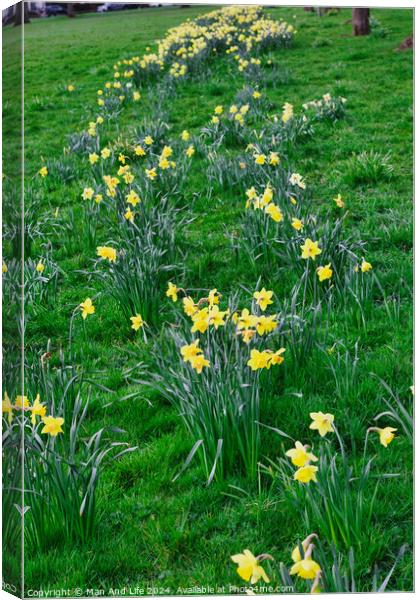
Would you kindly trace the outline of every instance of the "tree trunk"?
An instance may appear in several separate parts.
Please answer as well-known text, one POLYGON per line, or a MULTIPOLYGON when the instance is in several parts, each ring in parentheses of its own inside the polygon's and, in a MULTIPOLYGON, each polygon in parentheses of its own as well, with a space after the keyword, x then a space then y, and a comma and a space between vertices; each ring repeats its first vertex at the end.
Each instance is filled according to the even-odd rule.
POLYGON ((352 13, 353 35, 358 36, 369 35, 370 31, 370 24, 369 20, 370 14, 370 8, 353 8, 352 13))
POLYGON ((18 26, 22 25, 22 21, 24 23, 30 23, 28 10, 28 6, 26 2, 18 2, 15 6, 14 22, 14 26, 18 26), (22 17, 22 6, 23 8, 23 20, 22 17))
POLYGON ((71 18, 73 18, 76 16, 75 13, 74 7, 74 3, 67 3, 67 16, 71 18))

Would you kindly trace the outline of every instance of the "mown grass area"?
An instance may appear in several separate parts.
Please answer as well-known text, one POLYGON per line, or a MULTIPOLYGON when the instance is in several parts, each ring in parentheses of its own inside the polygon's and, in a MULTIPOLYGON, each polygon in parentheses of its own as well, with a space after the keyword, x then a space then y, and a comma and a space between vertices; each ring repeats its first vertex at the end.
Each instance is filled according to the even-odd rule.
MULTIPOLYGON (((275 68, 267 68, 263 91, 278 114, 286 101, 298 106, 327 92, 348 98, 344 120, 318 123, 313 137, 301 143, 289 153, 296 171, 303 174, 321 213, 340 192, 349 212, 345 228, 367 242, 366 256, 385 291, 386 300, 396 308, 392 316, 386 313, 384 299, 378 298, 365 326, 333 316, 329 333, 330 344, 343 343, 357 372, 345 395, 335 382, 321 352, 315 352, 298 370, 286 360, 282 382, 262 408, 261 422, 285 431, 295 439, 307 439, 309 411, 334 412, 338 426, 355 459, 363 452, 365 431, 384 408, 382 391, 372 372, 396 389, 407 406, 412 403, 412 212, 412 52, 394 52, 399 43, 413 31, 411 10, 373 10, 388 35, 352 38, 349 10, 321 18, 297 8, 269 9, 271 16, 291 21, 299 30, 291 48, 270 52, 275 68), (376 178, 357 171, 352 157, 365 151, 377 152, 394 167, 390 178, 380 172, 376 178)), ((175 483, 171 482, 193 445, 175 409, 141 385, 127 382, 125 370, 136 363, 127 348, 147 363, 149 348, 135 339, 114 302, 104 295, 96 299, 96 316, 75 331, 74 353, 114 394, 94 391, 88 426, 92 432, 104 425, 115 425, 127 431, 120 438, 139 448, 103 471, 97 507, 103 516, 96 538, 85 547, 65 546, 60 539, 52 539, 48 551, 26 553, 25 575, 27 588, 122 588, 127 585, 152 586, 175 593, 178 586, 208 585, 214 587, 239 583, 230 555, 249 547, 255 554, 267 552, 289 565, 292 545, 309 533, 280 490, 263 474, 259 482, 248 482, 240 473, 206 487, 197 461, 175 483)), ((45 161, 61 156, 69 135, 84 128, 96 111, 96 92, 111 75, 114 61, 142 53, 170 28, 209 9, 203 6, 186 9, 168 8, 35 21, 25 29, 25 108, 26 174, 29 183, 45 161), (65 89, 69 83, 77 88, 71 93, 65 89)), ((254 291, 258 280, 282 298, 290 287, 291 275, 250 269, 244 258, 233 253, 228 236, 238 229, 245 198, 217 185, 207 194, 204 161, 197 156, 189 175, 189 189, 182 201, 195 218, 184 230, 183 248, 186 254, 185 288, 218 289, 226 295, 244 286, 254 291)), ((87 246, 81 217, 80 192, 89 182, 88 171, 80 161, 76 175, 65 182, 56 179, 44 182, 40 212, 52 214, 58 206, 61 229, 51 239, 54 257, 63 271, 55 304, 30 316, 27 328, 28 354, 40 357, 50 338, 54 355, 67 345, 70 314, 83 299, 100 291, 81 271, 89 269, 96 248, 87 246), (65 228, 74 212, 74 224, 65 228)), ((358 578, 367 591, 375 563, 385 573, 402 544, 412 541, 412 445, 401 433, 387 449, 369 442, 377 473, 399 473, 398 477, 380 481, 373 520, 355 551, 358 578)), ((167 110, 171 137, 178 137, 183 128, 197 134, 218 104, 229 105, 244 81, 223 58, 199 77, 179 86, 167 110)), ((109 138, 124 137, 153 109, 154 89, 136 105, 131 105, 107 132, 109 138)), ((412 589, 412 555, 408 551, 392 576, 391 590, 412 589)), ((281 455, 288 444, 267 430, 262 433, 262 463, 281 455)), ((171 317, 163 292, 161 326, 171 317)), ((4 39, 12 44, 18 30, 5 28, 4 39)), ((34 259, 43 254, 39 241, 31 248, 34 259)), ((107 240, 107 231, 99 229, 98 244, 107 240)), ((4 172, 8 175, 8 156, 4 158, 4 172)))

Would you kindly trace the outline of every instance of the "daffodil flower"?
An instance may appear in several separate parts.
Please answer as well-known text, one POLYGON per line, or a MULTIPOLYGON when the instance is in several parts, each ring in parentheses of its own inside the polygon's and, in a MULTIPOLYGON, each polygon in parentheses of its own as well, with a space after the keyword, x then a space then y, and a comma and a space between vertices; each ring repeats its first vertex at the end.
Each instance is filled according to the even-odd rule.
POLYGON ((256 301, 256 302, 263 312, 264 311, 266 310, 267 306, 273 303, 273 300, 271 299, 273 295, 273 291, 269 291, 264 288, 266 287, 264 287, 259 291, 254 292, 253 297, 256 301))
POLYGON ((95 312, 95 308, 90 298, 87 298, 86 300, 79 305, 79 307, 82 312, 82 317, 84 320, 88 317, 87 316, 92 314, 95 312))
POLYGON ((320 572, 321 568, 319 564, 310 558, 296 562, 290 570, 290 575, 296 575, 303 579, 315 579, 320 572))
POLYGON ((368 429, 370 430, 367 431, 373 431, 378 433, 380 442, 384 447, 386 447, 391 443, 395 436, 395 433, 398 429, 388 426, 384 428, 373 427, 368 429))
POLYGON ((33 426, 35 426, 36 422, 36 416, 40 416, 42 419, 46 414, 46 406, 40 402, 40 397, 38 393, 34 402, 30 408, 31 414, 31 421, 33 426))
POLYGON ((62 427, 61 427, 64 423, 64 419, 60 417, 55 418, 52 416, 44 416, 42 419, 44 426, 40 433, 48 434, 53 437, 56 437, 59 433, 63 433, 62 427))
POLYGON ((116 262, 117 254, 116 250, 114 248, 105 246, 99 246, 101 247, 97 247, 97 256, 102 257, 100 258, 107 259, 110 263, 115 262, 116 262))
POLYGON ((294 480, 298 481, 305 484, 309 483, 312 481, 317 482, 316 476, 317 470, 318 472, 318 467, 313 465, 308 464, 299 468, 294 474, 294 480))
POLYGON ((308 451, 309 446, 301 444, 301 442, 297 441, 295 443, 295 448, 290 449, 285 453, 291 460, 292 464, 298 467, 304 467, 307 463, 311 462, 315 462, 318 460, 316 456, 309 452, 308 451))
POLYGON ((2 414, 6 413, 8 416, 8 423, 11 424, 13 417, 13 406, 8 395, 6 391, 5 390, 4 395, 2 402, 2 414))
POLYGON ((319 242, 315 240, 315 242, 308 238, 306 238, 304 244, 300 247, 302 251, 301 258, 306 259, 311 258, 313 261, 323 250, 318 246, 319 242))
POLYGON ((317 272, 318 276, 320 282, 323 282, 325 280, 331 279, 333 272, 331 268, 331 263, 326 264, 328 265, 321 266, 317 268, 317 272))
POLYGON ((142 317, 140 314, 136 314, 135 316, 130 317, 130 319, 132 323, 131 328, 136 331, 137 331, 144 326, 144 322, 142 317))
POLYGON ((253 584, 257 583, 262 578, 267 584, 270 581, 263 567, 258 564, 258 558, 253 555, 247 548, 242 554, 238 554, 231 556, 231 560, 238 565, 237 572, 240 577, 245 581, 249 581, 253 584))
POLYGON ((173 302, 176 302, 178 298, 178 290, 177 286, 172 283, 173 282, 168 282, 168 288, 166 292, 166 296, 172 299, 173 302))
POLYGON ((323 412, 311 412, 310 415, 312 422, 309 427, 310 429, 314 430, 318 430, 322 438, 328 433, 334 431, 333 426, 334 419, 334 415, 328 413, 324 414, 323 412))

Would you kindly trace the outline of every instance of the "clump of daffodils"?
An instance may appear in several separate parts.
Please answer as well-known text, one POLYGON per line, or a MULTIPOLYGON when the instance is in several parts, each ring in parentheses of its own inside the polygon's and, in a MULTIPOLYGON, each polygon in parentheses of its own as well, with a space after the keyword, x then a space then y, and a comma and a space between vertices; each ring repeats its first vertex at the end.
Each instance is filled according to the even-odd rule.
POLYGON ((28 396, 17 395, 13 404, 5 390, 2 402, 2 414, 6 419, 9 426, 11 425, 15 414, 19 414, 30 415, 30 421, 33 428, 37 427, 38 423, 42 424, 41 434, 46 434, 52 437, 56 437, 63 432, 62 427, 65 420, 61 417, 55 417, 51 415, 47 415, 47 408, 45 404, 41 402, 39 393, 31 405, 28 396))
MULTIPOLYGON (((252 208, 255 210, 260 210, 264 212, 275 222, 280 223, 284 218, 283 213, 277 204, 273 200, 274 192, 271 186, 268 184, 263 191, 262 194, 258 194, 254 186, 250 188, 246 191, 247 200, 246 201, 246 208, 252 208)), ((264 155, 257 155, 256 162, 260 159, 265 160, 264 155)))
MULTIPOLYGON (((174 302, 178 301, 180 292, 183 296, 182 303, 184 312, 191 321, 191 333, 203 334, 212 329, 217 330, 225 327, 229 324, 233 325, 234 331, 233 335, 240 336, 247 346, 253 340, 275 331, 279 322, 277 316, 260 314, 265 311, 269 305, 273 304, 273 291, 264 288, 254 293, 253 299, 260 312, 256 314, 245 308, 240 311, 222 310, 219 305, 221 295, 216 288, 210 290, 208 295, 196 301, 183 289, 178 287, 172 282, 168 282, 166 296, 174 302)), ((272 366, 283 364, 286 348, 282 347, 276 350, 268 349, 259 350, 255 348, 251 350, 247 365, 253 371, 265 369, 269 370, 272 366)), ((194 342, 181 348, 181 353, 185 361, 190 363, 200 374, 204 366, 209 367, 208 361, 201 356, 201 351, 198 346, 199 340, 195 340, 194 342)))

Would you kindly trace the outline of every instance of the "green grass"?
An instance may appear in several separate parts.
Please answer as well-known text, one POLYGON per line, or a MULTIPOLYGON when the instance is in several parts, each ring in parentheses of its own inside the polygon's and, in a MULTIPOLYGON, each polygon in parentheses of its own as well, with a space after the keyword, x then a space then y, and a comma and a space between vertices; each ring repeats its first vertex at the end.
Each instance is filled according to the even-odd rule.
MULTIPOLYGON (((350 212, 346 227, 368 243, 366 254, 389 297, 401 295, 400 317, 390 322, 380 301, 364 330, 352 324, 344 330, 338 314, 330 332, 331 342, 342 340, 349 349, 359 340, 358 383, 350 399, 338 398, 331 374, 317 354, 293 376, 286 370, 284 391, 262 408, 261 420, 298 439, 307 438, 308 413, 313 409, 333 412, 343 436, 356 456, 363 451, 364 433, 384 407, 378 383, 369 375, 374 372, 400 393, 406 405, 412 402, 409 387, 412 383, 412 298, 412 203, 412 52, 394 52, 397 46, 413 29, 413 13, 408 10, 373 10, 373 14, 390 32, 387 37, 352 38, 349 9, 321 18, 297 8, 269 10, 273 17, 292 21, 299 30, 291 49, 272 52, 274 60, 287 74, 282 84, 268 87, 266 93, 278 112, 285 101, 298 106, 327 92, 348 98, 346 117, 335 124, 318 123, 314 137, 294 149, 292 159, 320 206, 341 192, 350 212), (354 156, 366 151, 388 154, 393 176, 348 177, 354 156)), ((87 322, 88 338, 78 329, 75 335, 75 350, 91 370, 101 372, 101 383, 113 389, 113 395, 95 392, 91 428, 114 424, 126 430, 125 441, 140 448, 106 469, 101 480, 98 507, 104 514, 96 539, 82 548, 58 543, 46 552, 26 553, 25 574, 27 588, 43 589, 72 588, 122 588, 126 586, 156 587, 176 593, 178 586, 208 585, 213 587, 240 584, 229 556, 249 547, 255 554, 267 552, 289 565, 292 545, 309 534, 300 515, 292 512, 280 493, 263 476, 260 487, 243 480, 240 474, 206 488, 197 461, 175 483, 171 483, 192 445, 174 408, 124 377, 124 369, 133 363, 125 351, 134 348, 133 337, 114 303, 101 296, 95 317, 87 322), (229 497, 232 484, 247 491, 239 500, 229 497), (129 392, 138 392, 134 399, 122 400, 129 392)), ((25 110, 26 174, 29 181, 46 159, 61 156, 69 134, 82 129, 96 112, 96 91, 112 73, 113 62, 142 52, 169 28, 208 9, 203 6, 182 10, 171 8, 33 21, 25 30, 25 110), (71 94, 64 87, 72 82, 77 90, 71 94)), ((218 289, 227 295, 241 284, 253 289, 258 277, 250 273, 244 261, 233 259, 226 232, 238 228, 244 197, 216 188, 209 199, 204 192, 203 164, 197 161, 190 174, 188 201, 195 219, 185 232, 188 259, 185 286, 218 289)), ((27 332, 28 353, 40 356, 51 338, 54 353, 67 343, 69 317, 75 306, 96 288, 77 270, 89 268, 94 249, 80 246, 80 192, 89 175, 77 162, 81 180, 47 183, 41 199, 42 210, 51 212, 60 206, 60 224, 65 222, 72 207, 76 209, 76 226, 64 240, 60 233, 52 236, 53 256, 64 272, 56 301, 30 321, 27 332)), ((385 572, 402 544, 412 541, 412 515, 411 444, 400 434, 388 449, 372 445, 378 455, 375 472, 398 472, 400 477, 380 483, 372 531, 365 531, 367 548, 371 536, 384 536, 379 550, 360 555, 357 562, 364 589, 368 589, 374 562, 385 572)), ((232 83, 225 59, 220 61, 208 76, 180 86, 168 109, 172 137, 187 129, 198 133, 217 104, 228 104, 243 84, 240 76, 232 83)), ((412 555, 408 552, 391 579, 390 590, 412 590, 412 555)), ((118 125, 125 134, 152 110, 144 100, 124 111, 118 125)), ((273 459, 284 451, 277 436, 263 432, 262 455, 273 459)), ((17 79, 11 61, 5 61, 4 94, 10 94, 17 79)), ((263 284, 281 297, 288 282, 266 275, 263 284)), ((15 173, 16 146, 11 145, 3 167, 7 177, 15 173)), ((4 45, 16 44, 18 29, 4 29, 4 45)), ((13 129, 13 112, 5 117, 5 133, 13 129)), ((43 252, 38 241, 32 251, 35 258, 43 252)), ((148 349, 141 346, 141 356, 147 358, 148 349)))

